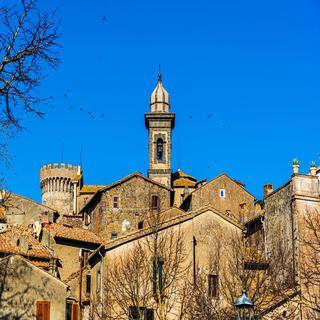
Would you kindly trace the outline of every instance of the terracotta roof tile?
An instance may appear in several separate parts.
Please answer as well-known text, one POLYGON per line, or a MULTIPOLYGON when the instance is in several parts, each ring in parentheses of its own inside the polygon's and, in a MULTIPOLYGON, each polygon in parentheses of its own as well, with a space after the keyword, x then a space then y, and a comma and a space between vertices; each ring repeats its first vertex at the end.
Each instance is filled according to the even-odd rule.
POLYGON ((197 183, 196 181, 193 181, 189 179, 185 178, 179 178, 173 181, 173 186, 176 187, 195 187, 197 183))
POLYGON ((45 227, 56 237, 71 240, 90 243, 99 244, 103 242, 101 238, 90 231, 85 229, 76 227, 68 226, 61 224, 53 223, 45 227))
POLYGON ((83 185, 83 186, 80 191, 80 193, 94 193, 103 188, 107 186, 97 185, 83 185))
POLYGON ((20 254, 24 256, 32 257, 36 257, 49 259, 54 256, 53 251, 49 248, 41 243, 36 239, 34 237, 27 227, 22 226, 18 225, 9 225, 6 230, 0 231, 0 252, 7 253, 16 254, 20 254))

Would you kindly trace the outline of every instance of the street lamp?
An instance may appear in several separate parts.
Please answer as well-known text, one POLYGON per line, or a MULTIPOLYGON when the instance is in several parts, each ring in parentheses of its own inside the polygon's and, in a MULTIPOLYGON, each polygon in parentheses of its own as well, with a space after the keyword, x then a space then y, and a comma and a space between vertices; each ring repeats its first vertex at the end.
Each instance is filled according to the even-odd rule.
POLYGON ((235 305, 237 312, 237 320, 252 320, 253 318, 253 309, 254 305, 251 299, 247 296, 246 291, 246 289, 243 289, 243 293, 242 296, 237 299, 235 305))

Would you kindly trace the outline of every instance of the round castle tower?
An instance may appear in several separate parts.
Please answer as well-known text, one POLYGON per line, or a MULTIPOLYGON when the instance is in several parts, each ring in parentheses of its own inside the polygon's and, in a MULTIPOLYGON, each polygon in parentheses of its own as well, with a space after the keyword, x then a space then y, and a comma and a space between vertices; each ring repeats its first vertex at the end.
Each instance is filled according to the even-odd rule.
POLYGON ((45 165, 40 169, 40 185, 42 197, 42 203, 57 210, 61 214, 71 214, 76 212, 76 192, 77 186, 82 179, 82 172, 80 166, 74 166, 70 164, 67 165, 63 163, 59 164, 57 163, 45 165))

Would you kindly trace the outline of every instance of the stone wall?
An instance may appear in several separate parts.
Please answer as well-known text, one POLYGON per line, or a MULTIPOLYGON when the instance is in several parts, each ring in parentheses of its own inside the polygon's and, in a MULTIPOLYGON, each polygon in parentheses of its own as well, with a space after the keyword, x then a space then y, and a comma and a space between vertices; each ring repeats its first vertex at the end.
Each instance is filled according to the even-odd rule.
MULTIPOLYGON (((210 210, 207 210, 195 217, 173 225, 164 231, 160 231, 160 237, 164 236, 170 241, 170 235, 176 235, 181 234, 183 240, 186 259, 181 269, 189 268, 186 272, 186 277, 178 281, 187 280, 193 282, 193 255, 195 252, 195 262, 197 276, 204 275, 206 280, 208 274, 214 273, 220 276, 219 280, 220 284, 224 282, 225 268, 234 263, 232 255, 228 254, 230 250, 234 250, 231 246, 232 244, 231 239, 237 236, 241 239, 242 229, 229 221, 210 210), (192 247, 196 238, 196 246, 192 247)), ((113 248, 112 242, 104 254, 103 265, 97 254, 96 260, 92 263, 90 271, 91 277, 91 300, 99 299, 100 295, 105 293, 101 287, 97 288, 97 276, 100 271, 102 279, 113 264, 116 264, 117 258, 128 256, 138 242, 143 246, 147 241, 151 241, 151 235, 142 238, 138 237, 129 242, 124 240, 121 244, 121 239, 117 240, 113 248), (120 245, 116 245, 117 241, 119 241, 120 245)), ((176 319, 176 315, 174 314, 174 310, 179 310, 179 303, 177 299, 175 303, 172 313, 168 315, 168 319, 176 319)), ((218 298, 223 300, 226 298, 222 296, 218 298)), ((238 291, 240 294, 241 290, 239 285, 238 291)))
POLYGON ((241 186, 225 175, 223 174, 217 178, 212 180, 200 188, 193 191, 181 207, 186 210, 191 211, 196 210, 206 205, 210 205, 220 211, 235 218, 239 221, 241 221, 242 210, 241 205, 249 207, 245 214, 248 214, 254 210, 254 197, 250 194, 241 186), (225 196, 221 198, 220 193, 221 188, 225 191, 225 196))
POLYGON ((291 286, 294 280, 295 272, 297 267, 294 258, 295 248, 294 237, 294 213, 292 209, 292 185, 290 180, 289 182, 264 199, 265 205, 265 244, 267 257, 271 263, 271 267, 273 267, 273 275, 275 283, 278 283, 279 288, 291 286), (279 275, 279 269, 281 269, 281 273, 279 275))
POLYGON ((1 285, 0 292, 0 319, 17 319, 24 320, 35 319, 36 314, 36 305, 37 301, 46 301, 50 303, 50 319, 55 320, 65 319, 66 310, 67 286, 59 280, 33 265, 19 256, 12 256, 2 260, 0 268, 1 285))
POLYGON ((34 223, 35 221, 44 222, 54 222, 58 215, 55 210, 51 209, 32 200, 24 197, 13 194, 11 194, 4 204, 5 212, 5 219, 7 223, 12 224, 17 224, 27 226, 34 223))
POLYGON ((171 203, 171 194, 170 190, 159 185, 151 182, 139 176, 135 176, 102 192, 99 201, 92 207, 87 209, 85 213, 85 221, 89 220, 88 227, 94 232, 98 234, 105 235, 107 239, 110 239, 112 231, 118 235, 122 232, 138 229, 138 224, 146 219, 151 210, 151 195, 158 195, 160 202, 160 211, 164 210, 170 207, 171 203), (119 208, 113 208, 113 197, 119 197, 119 208), (129 222, 125 231, 122 229, 125 220, 129 222))

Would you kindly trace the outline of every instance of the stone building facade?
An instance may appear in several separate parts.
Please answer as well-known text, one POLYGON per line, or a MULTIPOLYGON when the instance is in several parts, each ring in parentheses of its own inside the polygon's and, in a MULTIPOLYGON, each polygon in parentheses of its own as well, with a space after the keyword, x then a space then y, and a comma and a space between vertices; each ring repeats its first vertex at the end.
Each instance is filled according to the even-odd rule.
POLYGON ((19 319, 23 320, 38 319, 44 319, 59 320, 66 319, 67 293, 68 286, 60 280, 32 264, 26 259, 18 255, 12 255, 0 260, 0 279, 1 283, 0 290, 0 319, 19 319))
POLYGON ((210 205, 218 210, 226 213, 239 221, 243 223, 254 210, 254 205, 255 197, 246 190, 245 189, 243 184, 230 178, 226 174, 222 174, 191 192, 181 206, 186 211, 198 209, 206 205, 210 205))
MULTIPOLYGON (((183 241, 186 258, 180 268, 187 270, 183 279, 179 278, 181 282, 188 280, 191 284, 194 280, 194 277, 203 274, 206 278, 211 275, 216 277, 216 298, 223 304, 223 298, 219 284, 225 281, 224 277, 226 273, 222 271, 228 268, 228 266, 233 260, 227 253, 230 248, 229 241, 237 235, 240 238, 244 229, 238 222, 225 214, 210 207, 205 207, 199 210, 178 215, 173 214, 172 217, 163 221, 157 226, 160 238, 162 233, 167 237, 171 235, 181 235, 183 241)), ((111 241, 106 242, 93 254, 89 258, 87 271, 91 278, 90 303, 89 308, 93 308, 100 301, 105 301, 105 296, 107 292, 103 284, 105 283, 107 273, 119 257, 124 257, 129 255, 138 243, 142 245, 152 240, 153 227, 151 226, 123 236, 111 241)), ((170 312, 166 315, 166 319, 172 320, 177 319, 177 311, 181 307, 179 299, 176 299, 175 303, 170 312)), ((145 306, 152 310, 152 300, 145 306)), ((124 314, 118 319, 127 319, 128 315, 124 314)), ((92 312, 94 319, 98 319, 97 314, 92 312)), ((167 217, 171 216, 167 211, 167 217)), ((171 262, 165 261, 166 265, 171 262)), ((157 318, 154 312, 154 318, 157 318)), ((241 291, 240 285, 238 290, 241 291)))
POLYGON ((96 233, 108 238, 117 237, 119 234, 142 228, 144 221, 151 212, 158 212, 166 209, 170 207, 172 203, 172 194, 173 190, 157 182, 147 178, 139 173, 134 173, 100 190, 94 196, 80 212, 83 216, 85 227, 96 233))

